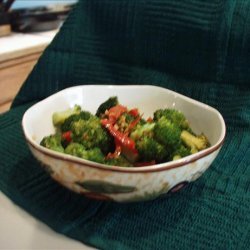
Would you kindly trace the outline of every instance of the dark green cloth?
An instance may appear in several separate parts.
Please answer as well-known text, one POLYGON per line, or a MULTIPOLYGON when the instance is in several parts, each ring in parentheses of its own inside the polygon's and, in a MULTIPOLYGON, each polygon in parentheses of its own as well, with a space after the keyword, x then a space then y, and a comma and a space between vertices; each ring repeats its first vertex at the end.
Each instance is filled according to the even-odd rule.
POLYGON ((72 12, 56 37, 43 54, 18 94, 10 111, 0 116, 0 189, 17 204, 58 232, 101 249, 249 249, 250 241, 250 0, 213 0, 209 1, 195 0, 82 0, 72 12), (106 203, 87 199, 62 187, 48 177, 31 154, 26 145, 21 128, 21 119, 24 112, 30 105, 64 88, 81 84, 151 84, 165 87, 206 103, 218 109, 224 116, 227 128, 227 134, 224 146, 213 164, 202 177, 177 194, 150 202, 129 204, 106 203))

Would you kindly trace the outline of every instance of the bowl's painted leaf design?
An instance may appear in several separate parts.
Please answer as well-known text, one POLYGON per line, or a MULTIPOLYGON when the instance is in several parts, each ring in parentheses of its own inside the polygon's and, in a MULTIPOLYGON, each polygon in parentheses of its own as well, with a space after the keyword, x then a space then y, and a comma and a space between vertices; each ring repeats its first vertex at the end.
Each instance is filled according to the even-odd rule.
POLYGON ((161 189, 156 191, 147 191, 142 193, 144 194, 136 195, 134 196, 129 199, 129 202, 134 202, 145 201, 149 201, 154 200, 160 197, 161 197, 162 194, 166 194, 167 191, 168 193, 169 187, 170 189, 169 183, 165 181, 161 185, 161 189))
POLYGON ((77 182, 75 183, 80 186, 89 191, 97 193, 115 194, 122 193, 128 193, 132 192, 136 190, 136 187, 130 186, 119 185, 104 181, 94 180, 87 180, 89 181, 77 182))

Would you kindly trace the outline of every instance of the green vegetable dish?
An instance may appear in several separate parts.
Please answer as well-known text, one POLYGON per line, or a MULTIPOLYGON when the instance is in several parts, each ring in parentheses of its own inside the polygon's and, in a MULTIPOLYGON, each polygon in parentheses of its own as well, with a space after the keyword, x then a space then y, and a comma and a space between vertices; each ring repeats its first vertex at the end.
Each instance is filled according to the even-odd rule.
POLYGON ((152 117, 144 119, 137 108, 130 109, 120 104, 117 97, 111 97, 99 106, 95 115, 81 108, 76 104, 74 108, 59 112, 54 112, 52 119, 56 133, 43 138, 40 144, 49 149, 99 163, 124 167, 136 167, 152 165, 174 160, 193 154, 206 148, 210 145, 207 137, 203 134, 198 135, 193 132, 186 118, 182 112, 174 109, 160 109, 155 111, 152 117))

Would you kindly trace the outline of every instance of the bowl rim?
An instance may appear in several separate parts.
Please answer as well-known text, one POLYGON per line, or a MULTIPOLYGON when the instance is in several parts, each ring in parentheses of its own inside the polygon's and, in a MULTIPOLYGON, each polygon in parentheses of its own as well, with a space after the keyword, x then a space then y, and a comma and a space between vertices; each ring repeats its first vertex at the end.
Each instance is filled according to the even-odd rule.
POLYGON ((219 149, 223 144, 225 140, 226 134, 226 127, 225 122, 222 116, 218 110, 206 104, 201 102, 179 93, 163 87, 152 85, 115 85, 109 84, 107 85, 78 85, 66 88, 59 91, 51 95, 36 103, 27 109, 24 114, 22 120, 21 126, 27 143, 34 149, 43 154, 52 158, 78 164, 83 166, 91 167, 99 169, 106 171, 118 172, 131 173, 139 173, 156 172, 169 170, 181 167, 194 162, 211 154, 219 149), (57 95, 60 95, 61 93, 73 88, 86 87, 84 86, 93 87, 113 87, 117 88, 124 87, 148 87, 159 88, 163 90, 167 91, 180 97, 188 101, 191 101, 199 105, 205 106, 210 109, 214 111, 218 116, 222 125, 222 130, 219 138, 217 142, 212 146, 208 148, 191 155, 182 158, 174 161, 170 161, 153 165, 140 167, 124 167, 112 165, 108 165, 95 162, 58 152, 43 147, 29 138, 27 131, 25 127, 25 118, 27 114, 33 107, 38 105, 42 102, 57 95))

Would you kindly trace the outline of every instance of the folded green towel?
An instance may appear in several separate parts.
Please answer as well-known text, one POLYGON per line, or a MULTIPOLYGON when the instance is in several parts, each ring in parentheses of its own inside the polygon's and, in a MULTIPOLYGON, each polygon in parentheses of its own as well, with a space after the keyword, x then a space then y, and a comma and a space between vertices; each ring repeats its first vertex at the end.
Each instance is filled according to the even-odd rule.
POLYGON ((17 204, 58 232, 101 249, 248 249, 250 244, 250 53, 250 1, 238 1, 214 0, 208 1, 194 0, 190 1, 150 0, 81 0, 74 9, 56 37, 43 54, 18 94, 10 111, 0 116, 0 189, 17 204), (34 103, 64 88, 80 84, 151 84, 165 87, 206 103, 218 109, 224 117, 227 125, 227 134, 224 146, 213 164, 201 178, 181 191, 169 197, 143 203, 123 204, 90 200, 67 190, 52 180, 43 170, 32 156, 25 142, 21 128, 21 118, 26 109, 34 103))

